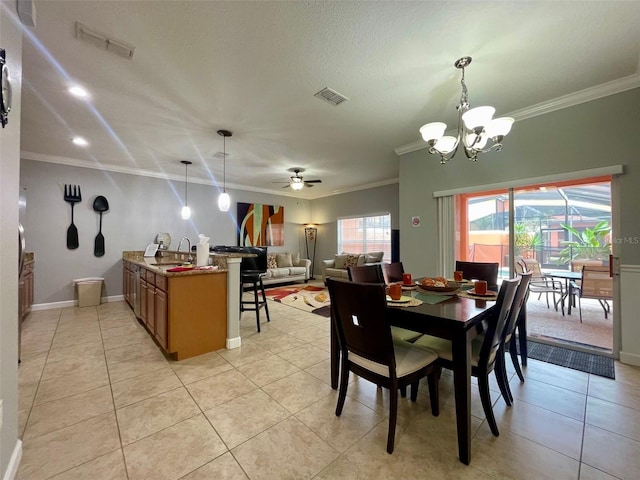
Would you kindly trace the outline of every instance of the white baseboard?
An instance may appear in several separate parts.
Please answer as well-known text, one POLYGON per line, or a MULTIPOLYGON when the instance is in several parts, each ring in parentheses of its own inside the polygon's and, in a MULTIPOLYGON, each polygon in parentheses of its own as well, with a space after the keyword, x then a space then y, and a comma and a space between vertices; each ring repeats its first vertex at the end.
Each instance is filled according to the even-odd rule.
POLYGON ((634 366, 640 366, 640 355, 632 354, 621 351, 619 355, 620 355, 620 362, 626 364, 634 366))
POLYGON ((227 338, 226 343, 226 348, 229 349, 239 348, 241 345, 241 337, 238 337, 234 338, 227 338))
POLYGON ((16 478, 22 455, 22 440, 17 439, 16 443, 9 462, 3 478, 3 480, 13 480, 16 478))
MULTIPOLYGON (((63 301, 37 304, 32 305, 32 311, 46 310, 53 309, 71 307, 77 306, 78 303, 77 300, 67 300, 63 301)), ((101 300, 102 303, 106 303, 120 301, 124 301, 124 295, 113 295, 115 296, 103 297, 101 300)))

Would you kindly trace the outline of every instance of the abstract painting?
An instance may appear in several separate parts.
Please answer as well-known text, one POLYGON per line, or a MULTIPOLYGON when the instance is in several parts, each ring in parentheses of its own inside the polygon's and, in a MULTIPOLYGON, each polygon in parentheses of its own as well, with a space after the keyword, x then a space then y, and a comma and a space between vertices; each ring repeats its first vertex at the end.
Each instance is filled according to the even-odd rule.
POLYGON ((280 206, 245 203, 237 202, 238 240, 238 246, 284 246, 284 207, 280 206))

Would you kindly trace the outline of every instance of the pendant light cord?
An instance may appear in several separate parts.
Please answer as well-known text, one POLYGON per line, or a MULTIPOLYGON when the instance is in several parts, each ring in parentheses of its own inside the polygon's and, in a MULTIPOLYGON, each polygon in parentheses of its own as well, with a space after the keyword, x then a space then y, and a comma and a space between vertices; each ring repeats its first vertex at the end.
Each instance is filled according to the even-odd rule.
POLYGON ((189 164, 185 163, 185 206, 188 206, 188 202, 187 193, 188 192, 187 185, 187 171, 188 165, 189 164))
POLYGON ((226 136, 223 136, 223 193, 226 193, 226 136))

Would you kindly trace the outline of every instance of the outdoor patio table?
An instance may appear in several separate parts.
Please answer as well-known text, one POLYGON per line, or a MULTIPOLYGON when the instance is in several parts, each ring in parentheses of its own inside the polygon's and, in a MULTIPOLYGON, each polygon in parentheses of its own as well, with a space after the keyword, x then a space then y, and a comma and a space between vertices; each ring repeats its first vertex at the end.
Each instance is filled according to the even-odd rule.
POLYGON ((567 298, 568 298, 569 302, 567 312, 570 316, 571 312, 572 303, 571 292, 571 287, 570 282, 574 280, 581 280, 581 272, 575 272, 567 270, 543 270, 544 275, 552 278, 563 279, 565 280, 565 288, 561 295, 561 299, 556 302, 556 305, 567 298))

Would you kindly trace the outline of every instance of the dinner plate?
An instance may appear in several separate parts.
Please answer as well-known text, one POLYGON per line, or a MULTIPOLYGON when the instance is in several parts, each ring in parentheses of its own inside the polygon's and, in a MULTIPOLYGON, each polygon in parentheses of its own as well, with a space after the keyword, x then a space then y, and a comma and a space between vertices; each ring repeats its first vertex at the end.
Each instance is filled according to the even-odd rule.
POLYGON ((416 284, 412 284, 404 285, 406 284, 401 284, 403 290, 413 290, 417 288, 417 286, 416 284))
POLYGON ((389 296, 387 294, 386 300, 387 298, 387 302, 392 303, 407 303, 411 301, 411 297, 409 296, 401 296, 400 299, 396 300, 394 300, 389 296))
POLYGON ((468 293, 472 295, 486 297, 490 297, 497 296, 497 292, 488 290, 487 289, 486 293, 476 293, 475 288, 473 289, 467 290, 467 294, 468 293))

